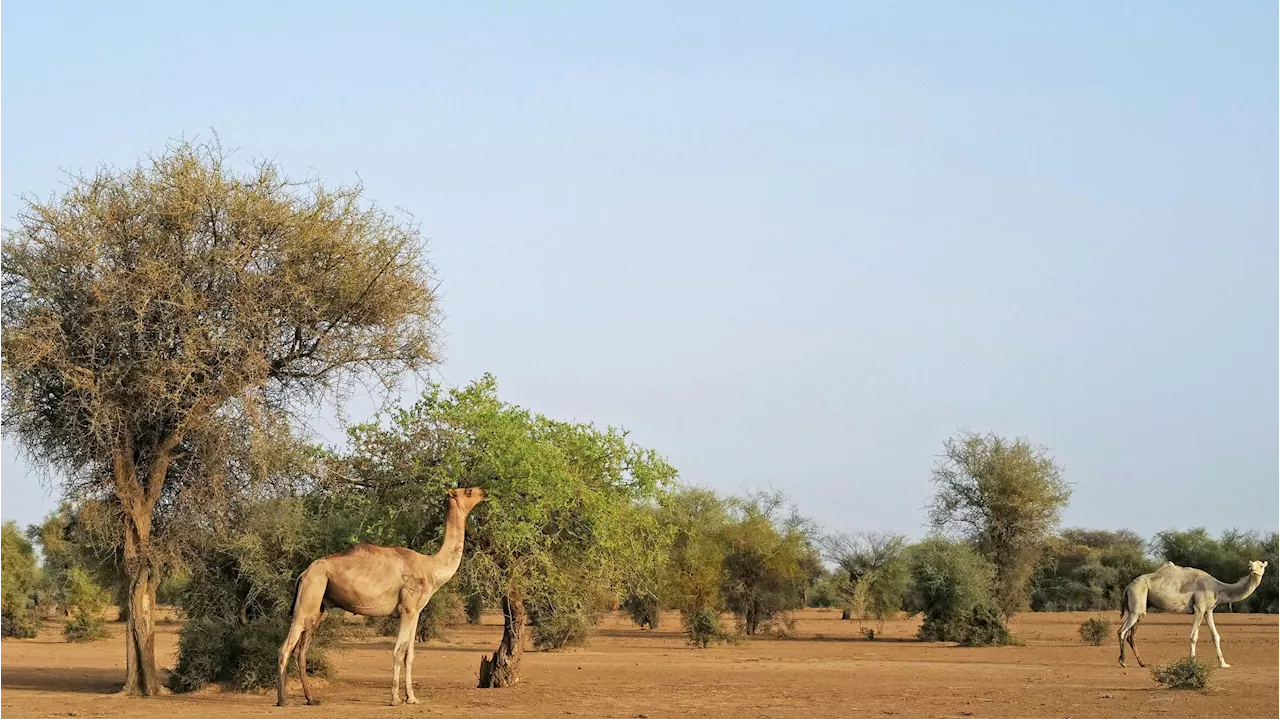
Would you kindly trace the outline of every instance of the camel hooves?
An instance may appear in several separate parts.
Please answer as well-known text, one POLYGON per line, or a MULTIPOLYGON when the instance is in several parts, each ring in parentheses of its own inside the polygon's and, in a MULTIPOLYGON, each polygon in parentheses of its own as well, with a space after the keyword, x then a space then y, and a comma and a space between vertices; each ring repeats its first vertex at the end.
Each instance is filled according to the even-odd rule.
POLYGON ((322 700, 318 699, 310 699, 306 702, 308 706, 318 706, 322 704, 322 700))

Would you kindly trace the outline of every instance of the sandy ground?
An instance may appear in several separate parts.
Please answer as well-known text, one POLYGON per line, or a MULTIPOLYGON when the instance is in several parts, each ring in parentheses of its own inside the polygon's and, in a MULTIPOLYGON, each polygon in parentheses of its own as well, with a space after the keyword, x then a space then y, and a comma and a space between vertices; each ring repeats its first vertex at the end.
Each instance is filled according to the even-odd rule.
MULTIPOLYGON (((550 653, 526 652, 522 684, 506 690, 475 689, 480 654, 496 646, 500 632, 495 616, 486 617, 483 626, 457 628, 450 640, 418 646, 414 674, 421 705, 390 708, 391 640, 378 638, 348 640, 334 656, 337 674, 332 681, 318 683, 323 706, 275 708, 273 695, 211 691, 141 700, 120 696, 124 659, 120 625, 112 625, 113 639, 85 645, 64 643, 59 625, 51 623, 37 639, 0 642, 0 707, 5 717, 182 717, 186 719, 269 715, 282 717, 495 716, 528 717, 805 717, 1090 717, 1197 716, 1277 717, 1279 629, 1276 616, 1217 614, 1226 656, 1233 667, 1216 673, 1214 689, 1206 693, 1157 689, 1147 668, 1117 668, 1115 645, 1082 646, 1075 631, 1089 613, 1023 614, 1012 625, 1026 647, 973 649, 913 641, 914 620, 891 621, 875 641, 864 640, 856 622, 840 621, 837 612, 809 609, 799 614, 795 639, 760 639, 700 651, 685 644, 675 616, 665 616, 663 631, 640 631, 619 615, 608 616, 588 648, 550 653)), ((1138 645, 1148 663, 1166 663, 1186 655, 1189 617, 1151 614, 1141 624, 1138 645)), ((160 625, 157 647, 163 664, 173 665, 178 625, 160 625)), ((1207 628, 1201 632, 1200 656, 1213 656, 1207 628)), ((298 698, 296 679, 290 690, 298 698)))

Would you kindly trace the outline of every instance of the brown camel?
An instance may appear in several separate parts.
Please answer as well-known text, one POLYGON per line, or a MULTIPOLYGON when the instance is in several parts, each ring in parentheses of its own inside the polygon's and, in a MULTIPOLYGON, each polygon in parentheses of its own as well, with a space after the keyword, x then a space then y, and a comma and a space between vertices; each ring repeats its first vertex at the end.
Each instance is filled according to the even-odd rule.
POLYGON ((415 631, 420 613, 437 589, 454 576, 461 562, 466 518, 473 507, 489 498, 486 490, 479 488, 453 489, 447 493, 448 508, 444 540, 439 551, 435 555, 426 556, 405 548, 359 544, 344 551, 315 560, 299 578, 289 632, 279 652, 277 689, 279 706, 286 705, 285 684, 288 661, 295 648, 303 692, 308 705, 318 704, 309 687, 306 669, 306 657, 313 633, 328 608, 337 607, 358 615, 379 617, 399 615, 399 629, 394 649, 392 706, 401 705, 399 682, 402 663, 405 674, 406 702, 417 704, 412 681, 415 631))

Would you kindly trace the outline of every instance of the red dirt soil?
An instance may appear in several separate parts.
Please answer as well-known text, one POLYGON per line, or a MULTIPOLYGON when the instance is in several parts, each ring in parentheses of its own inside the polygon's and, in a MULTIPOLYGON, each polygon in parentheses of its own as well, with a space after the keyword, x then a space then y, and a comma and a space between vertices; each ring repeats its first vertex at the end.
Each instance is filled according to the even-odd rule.
MULTIPOLYGON (((480 655, 497 646, 500 630, 497 616, 486 616, 484 625, 455 628, 449 641, 421 644, 415 654, 415 681, 421 705, 390 708, 391 638, 350 639, 332 654, 336 678, 316 683, 323 706, 274 707, 274 693, 242 694, 213 690, 141 700, 118 695, 125 669, 121 626, 112 624, 112 639, 86 645, 63 642, 60 623, 50 623, 36 640, 5 640, 0 646, 0 707, 5 717, 181 717, 188 719, 261 715, 322 719, 372 716, 493 717, 769 717, 1052 717, 1101 718, 1222 716, 1274 718, 1278 713, 1278 628, 1276 615, 1217 614, 1225 655, 1232 668, 1216 672, 1209 692, 1177 691, 1157 687, 1148 668, 1118 668, 1114 641, 1098 647, 1081 644, 1076 628, 1094 613, 1022 614, 1011 627, 1026 647, 966 648, 914 641, 915 620, 889 621, 873 642, 864 639, 857 622, 840 621, 837 611, 806 610, 798 614, 794 639, 762 638, 700 651, 685 644, 676 615, 664 615, 662 631, 642 631, 618 614, 607 616, 588 648, 556 652, 526 652, 521 684, 506 690, 475 689, 480 655)), ((1147 663, 1167 663, 1186 656, 1190 617, 1152 613, 1139 625, 1138 646, 1147 663)), ((178 624, 159 625, 157 648, 161 664, 173 665, 178 624)), ((1198 647, 1201 659, 1213 659, 1212 640, 1204 626, 1198 647)), ((290 683, 291 698, 302 703, 296 676, 290 683)), ((1117 612, 1102 614, 1116 626, 1117 612)))

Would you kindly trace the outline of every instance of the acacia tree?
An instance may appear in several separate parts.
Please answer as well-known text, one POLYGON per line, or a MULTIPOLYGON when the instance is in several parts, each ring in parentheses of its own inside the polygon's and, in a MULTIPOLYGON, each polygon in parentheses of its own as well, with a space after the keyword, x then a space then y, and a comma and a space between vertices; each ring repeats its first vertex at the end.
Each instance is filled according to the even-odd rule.
POLYGON ((822 548, 826 559, 835 563, 843 576, 839 586, 845 604, 842 619, 850 619, 855 612, 861 617, 875 620, 879 626, 901 609, 902 602, 910 587, 911 579, 905 560, 906 538, 900 534, 869 532, 853 534, 838 532, 823 537, 822 548))
POLYGON ((802 517, 781 492, 757 492, 728 501, 730 520, 723 530, 724 559, 721 591, 727 608, 737 616, 740 627, 749 636, 770 625, 781 614, 803 606, 805 590, 823 570, 812 542, 817 530, 812 521, 802 517))
POLYGON ((1038 447, 1021 438, 1011 441, 992 434, 982 435, 965 432, 946 441, 944 455, 933 470, 933 479, 936 489, 930 508, 930 519, 935 529, 955 531, 973 542, 975 546, 996 568, 992 589, 999 608, 1007 617, 1025 606, 1031 577, 1044 542, 1050 537, 1071 494, 1071 489, 1061 476, 1061 470, 1043 447, 1038 447))
POLYGON ((413 407, 392 413, 387 424, 373 423, 352 428, 352 448, 344 469, 334 469, 334 500, 351 508, 343 514, 360 519, 354 535, 369 541, 397 541, 416 548, 436 547, 444 524, 442 496, 453 486, 483 486, 491 498, 471 515, 458 582, 464 594, 478 593, 501 606, 505 625, 499 649, 481 662, 480 687, 505 687, 516 683, 526 638, 527 605, 536 609, 540 620, 552 619, 559 613, 597 610, 590 601, 605 592, 619 598, 647 568, 652 553, 664 546, 666 537, 651 510, 676 473, 656 452, 630 444, 623 432, 555 421, 499 400, 496 381, 489 375, 467 386, 447 391, 433 385, 413 407))
POLYGON ((364 201, 359 186, 328 188, 318 180, 291 182, 269 161, 238 173, 218 145, 181 143, 134 167, 72 178, 67 191, 44 202, 29 197, 3 241, 3 356, 4 428, 14 433, 33 460, 65 476, 64 490, 73 498, 114 499, 118 505, 128 597, 126 692, 151 696, 158 692, 152 611, 167 517, 192 502, 217 479, 202 455, 229 428, 266 422, 364 377, 389 387, 403 370, 422 368, 434 359, 435 298, 417 227, 364 201))

